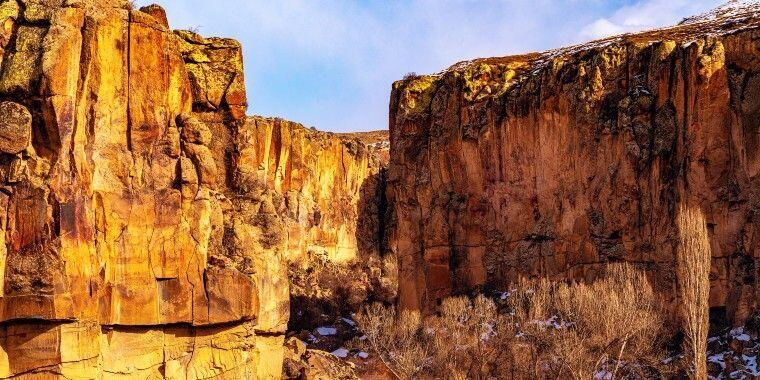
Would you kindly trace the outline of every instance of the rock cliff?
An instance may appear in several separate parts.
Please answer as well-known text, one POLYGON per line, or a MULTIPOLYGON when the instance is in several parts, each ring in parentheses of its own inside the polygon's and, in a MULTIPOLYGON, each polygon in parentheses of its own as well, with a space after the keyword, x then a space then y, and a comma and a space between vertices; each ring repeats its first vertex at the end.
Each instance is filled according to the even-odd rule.
POLYGON ((343 312, 354 311, 368 298, 390 301, 395 297, 396 275, 395 259, 384 256, 385 196, 385 166, 387 162, 387 132, 337 134, 309 129, 293 122, 273 118, 251 117, 244 126, 245 132, 240 133, 240 167, 248 170, 240 173, 238 180, 246 184, 246 193, 263 191, 268 194, 266 207, 276 216, 264 226, 270 235, 284 245, 291 283, 291 328, 312 328, 343 312))
POLYGON ((0 177, 0 323, 0 378, 20 377, 105 378, 278 378, 281 372, 283 334, 288 320, 288 288, 285 246, 271 239, 266 223, 274 216, 264 196, 248 189, 245 151, 238 149, 245 138, 246 93, 243 82, 241 46, 234 40, 203 38, 192 32, 170 32, 163 9, 153 5, 134 11, 128 2, 97 0, 5 0, 0 3, 0 177))
POLYGON ((760 249, 760 21, 757 6, 741 7, 732 2, 731 7, 686 20, 676 27, 638 34, 626 35, 550 52, 462 62, 439 74, 409 77, 393 85, 390 108, 391 154, 387 193, 397 221, 389 246, 399 256, 400 276, 399 305, 430 311, 443 296, 486 287, 505 289, 521 276, 546 276, 557 279, 591 280, 606 262, 626 261, 645 268, 662 294, 672 297, 674 291, 675 207, 679 201, 695 202, 707 216, 713 255, 711 305, 738 323, 757 307, 760 249))

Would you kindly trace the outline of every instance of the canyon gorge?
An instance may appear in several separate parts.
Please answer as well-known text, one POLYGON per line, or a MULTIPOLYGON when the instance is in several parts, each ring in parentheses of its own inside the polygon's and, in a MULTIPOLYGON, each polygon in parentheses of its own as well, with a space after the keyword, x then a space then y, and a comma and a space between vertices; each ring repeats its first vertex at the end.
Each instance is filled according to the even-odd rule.
POLYGON ((646 271, 658 293, 675 302, 676 207, 681 200, 697 204, 707 217, 712 251, 710 306, 715 315, 738 327, 758 311, 760 262, 760 9, 752 7, 693 18, 671 28, 617 37, 548 52, 462 62, 436 75, 410 75, 391 86, 389 132, 326 133, 284 119, 252 116, 244 79, 242 47, 236 40, 171 29, 165 11, 156 4, 136 9, 127 1, 89 0, 0 0, 0 275, 0 378, 5 379, 160 379, 281 379, 288 332, 310 331, 375 301, 429 314, 448 296, 509 289, 522 277, 545 277, 565 281, 593 281, 607 262, 628 262, 646 271))

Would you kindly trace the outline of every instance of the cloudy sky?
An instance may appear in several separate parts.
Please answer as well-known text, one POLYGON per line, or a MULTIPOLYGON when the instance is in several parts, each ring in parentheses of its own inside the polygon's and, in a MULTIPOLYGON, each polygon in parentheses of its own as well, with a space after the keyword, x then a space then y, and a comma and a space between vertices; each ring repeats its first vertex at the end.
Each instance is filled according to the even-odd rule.
MULTIPOLYGON (((553 48, 615 34, 673 24, 687 16, 702 12, 721 4, 720 0, 404 0, 154 0, 166 8, 172 29, 196 28, 205 36, 233 37, 243 42, 250 114, 282 117, 324 130, 341 131, 361 131, 387 128, 388 101, 391 83, 410 72, 423 73, 437 72, 459 61, 479 57, 507 55, 553 48)), ((145 5, 149 1, 138 0, 138 5, 145 5)))

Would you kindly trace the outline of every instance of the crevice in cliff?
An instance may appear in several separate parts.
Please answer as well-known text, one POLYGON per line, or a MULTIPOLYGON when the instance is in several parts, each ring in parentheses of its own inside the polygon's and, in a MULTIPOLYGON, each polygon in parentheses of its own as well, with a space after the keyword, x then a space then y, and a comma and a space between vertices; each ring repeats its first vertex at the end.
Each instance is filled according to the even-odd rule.
POLYGON ((254 329, 254 332, 256 336, 263 337, 281 337, 286 335, 286 333, 284 332, 271 331, 267 330, 254 329))
POLYGON ((388 238, 386 235, 386 229, 387 227, 389 215, 388 202, 386 190, 387 190, 387 168, 384 167, 379 170, 379 183, 378 222, 378 232, 377 230, 378 237, 377 248, 381 256, 386 255, 386 243, 388 238))
MULTIPOLYGON (((681 63, 681 79, 683 83, 683 97, 682 101, 683 113, 683 122, 681 126, 681 130, 679 142, 676 147, 676 152, 680 151, 681 161, 677 163, 679 170, 675 175, 675 183, 682 185, 675 190, 678 202, 679 197, 683 200, 687 193, 689 185, 688 182, 688 168, 689 156, 688 131, 690 123, 691 111, 691 101, 692 73, 694 69, 692 61, 696 59, 693 52, 695 44, 691 43, 683 48, 684 56, 681 63)), ((675 204, 672 204, 671 214, 675 216, 675 204)))
MULTIPOLYGON (((205 323, 199 324, 188 322, 176 322, 156 324, 99 324, 100 328, 104 330, 129 331, 135 331, 155 329, 160 328, 160 329, 180 327, 181 328, 187 328, 193 331, 208 329, 221 329, 225 328, 236 327, 246 323, 255 322, 256 318, 241 318, 239 319, 215 323, 205 323)), ((64 323, 70 321, 63 321, 64 323)))
MULTIPOLYGON (((132 85, 131 78, 132 64, 131 60, 132 40, 132 14, 128 10, 125 30, 127 42, 125 43, 126 48, 126 85, 127 91, 126 96, 127 100, 126 115, 126 129, 127 137, 126 135, 127 150, 131 153, 133 153, 133 146, 132 135, 133 131, 132 110, 132 98, 131 94, 132 85)), ((130 177, 130 183, 131 181, 131 175, 130 177)))

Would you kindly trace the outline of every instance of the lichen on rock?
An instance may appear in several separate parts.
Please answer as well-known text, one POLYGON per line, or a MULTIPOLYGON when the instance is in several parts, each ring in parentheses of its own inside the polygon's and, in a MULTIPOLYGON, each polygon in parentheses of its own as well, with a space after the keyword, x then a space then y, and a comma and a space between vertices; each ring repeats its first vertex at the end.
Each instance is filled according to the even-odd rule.
POLYGON ((674 206, 681 199, 697 202, 708 216, 713 252, 711 305, 739 325, 758 307, 750 293, 757 293, 758 227, 756 213, 759 158, 755 74, 758 70, 757 41, 760 18, 755 4, 704 18, 694 18, 676 27, 614 37, 553 51, 509 57, 484 58, 459 63, 436 75, 406 78, 393 84, 390 116, 392 153, 388 174, 388 197, 397 223, 390 232, 390 250, 399 257, 399 303, 402 307, 432 312, 437 302, 447 296, 485 288, 505 288, 522 277, 544 276, 552 279, 593 280, 606 262, 627 261, 646 269, 660 293, 673 302, 674 206))

